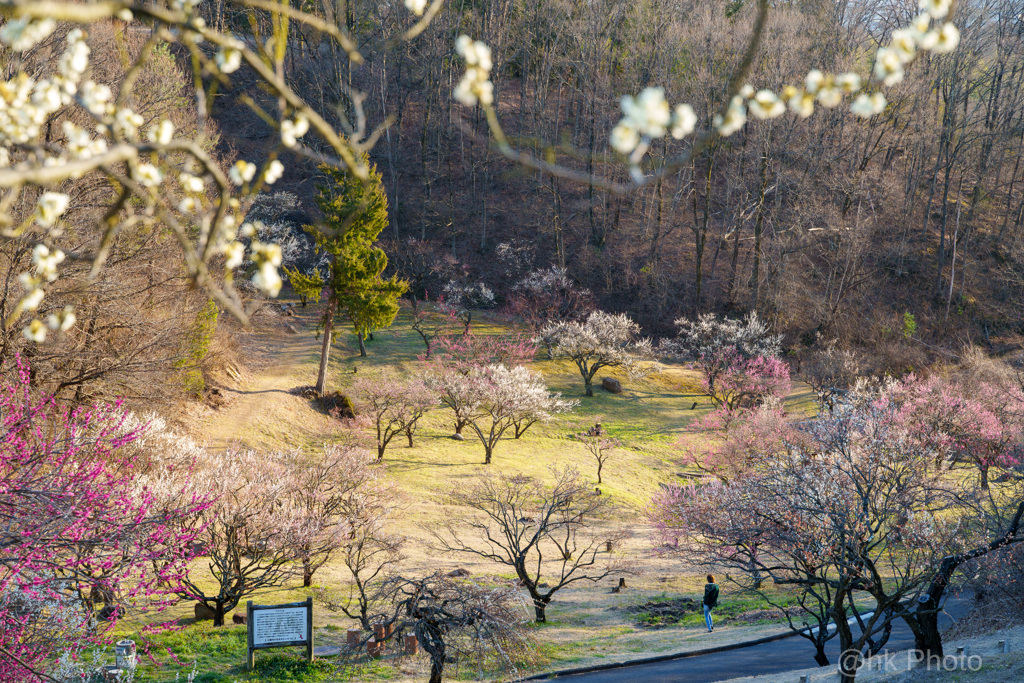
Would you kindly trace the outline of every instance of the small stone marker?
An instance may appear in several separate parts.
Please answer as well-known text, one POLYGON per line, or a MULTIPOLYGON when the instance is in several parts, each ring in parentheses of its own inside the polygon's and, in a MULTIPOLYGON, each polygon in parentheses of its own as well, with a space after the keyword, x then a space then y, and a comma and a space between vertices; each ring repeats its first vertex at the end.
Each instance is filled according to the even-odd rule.
POLYGON ((341 648, 336 646, 319 646, 314 648, 313 655, 318 658, 333 657, 341 654, 341 648))
POLYGON ((200 602, 197 602, 194 607, 194 616, 197 621, 213 620, 215 616, 215 612, 205 604, 200 602))
POLYGON ((999 640, 997 646, 999 652, 1004 653, 1008 652, 1007 644, 1007 640, 999 640))

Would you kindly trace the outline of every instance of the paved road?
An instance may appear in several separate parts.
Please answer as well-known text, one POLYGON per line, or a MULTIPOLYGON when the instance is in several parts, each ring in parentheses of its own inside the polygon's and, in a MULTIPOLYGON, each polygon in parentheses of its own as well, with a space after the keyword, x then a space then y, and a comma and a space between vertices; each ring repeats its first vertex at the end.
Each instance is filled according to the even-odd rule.
MULTIPOLYGON (((624 667, 591 673, 560 677, 555 680, 567 683, 709 683, 747 676, 775 674, 814 666, 814 647, 803 637, 795 636, 783 640, 720 653, 691 657, 656 663, 624 667)), ((914 648, 913 634, 902 620, 898 620, 884 651, 894 652, 914 648)), ((940 630, 954 623, 949 611, 958 617, 965 607, 950 601, 947 605, 947 613, 940 616, 940 630)), ((838 638, 833 638, 826 648, 831 663, 837 664, 839 652, 838 638)), ((708 647, 715 647, 714 634, 708 634, 708 647)), ((780 675, 778 683, 785 683, 788 679, 780 675)), ((798 679, 793 675, 793 683, 798 679)))

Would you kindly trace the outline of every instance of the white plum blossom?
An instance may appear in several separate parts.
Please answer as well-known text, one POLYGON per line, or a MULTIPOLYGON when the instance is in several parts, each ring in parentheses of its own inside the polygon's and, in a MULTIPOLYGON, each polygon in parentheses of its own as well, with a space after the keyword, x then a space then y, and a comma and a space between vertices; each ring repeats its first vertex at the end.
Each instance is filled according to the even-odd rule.
POLYGON ((294 120, 282 120, 280 129, 282 142, 288 148, 294 147, 297 143, 297 139, 302 137, 309 130, 309 123, 308 118, 301 113, 296 116, 294 120))
POLYGON ((243 263, 244 257, 244 245, 239 242, 232 242, 224 247, 224 253, 226 258, 225 263, 225 268, 230 271, 238 267, 243 263))
POLYGON ((253 284, 260 290, 272 297, 276 297, 281 289, 282 281, 276 269, 282 264, 282 251, 280 245, 269 243, 264 243, 254 240, 250 247, 253 260, 257 265, 258 269, 256 274, 252 278, 253 284))
POLYGON ((57 279, 57 266, 65 260, 65 255, 62 250, 56 249, 52 252, 44 244, 38 244, 33 248, 32 261, 36 268, 36 273, 40 276, 51 282, 57 279))
POLYGON ((229 176, 231 180, 235 185, 240 186, 252 180, 255 176, 257 169, 256 165, 244 160, 238 160, 231 168, 229 172, 229 176))
POLYGON ((489 79, 489 73, 493 65, 491 50, 483 41, 474 41, 469 36, 462 34, 456 41, 456 51, 466 63, 467 67, 465 74, 453 92, 455 99, 467 106, 474 106, 479 102, 486 106, 493 104, 493 84, 489 79))
POLYGON ((273 184, 282 177, 284 170, 283 164, 279 160, 275 159, 270 162, 264 175, 264 179, 267 184, 273 184))
POLYGON ((29 291, 21 300, 19 305, 22 310, 34 311, 39 307, 45 295, 45 293, 43 289, 37 287, 29 291))
POLYGON ((134 140, 137 136, 137 131, 139 126, 143 125, 144 119, 127 107, 117 111, 114 118, 114 131, 129 140, 134 140))
POLYGON ((747 123, 747 114, 746 109, 740 96, 735 96, 731 102, 724 117, 720 115, 716 115, 713 122, 720 135, 727 137, 740 130, 747 123))
POLYGON ((903 62, 898 52, 889 48, 882 48, 877 51, 874 69, 874 74, 876 79, 882 82, 887 86, 892 86, 902 81, 904 76, 903 62))
POLYGON ((53 226, 57 219, 66 212, 71 198, 65 194, 54 192, 44 192, 37 201, 37 205, 35 215, 35 219, 38 224, 43 227, 49 227, 53 226))
POLYGON ((845 94, 852 94, 858 92, 862 86, 862 80, 859 74, 853 73, 852 72, 839 75, 835 79, 835 83, 845 94))
POLYGON ((935 19, 941 19, 948 15, 951 5, 951 0, 919 0, 919 8, 935 19))
POLYGON ((205 189, 205 183, 202 178, 186 173, 181 173, 179 176, 179 182, 185 191, 190 193, 197 194, 203 192, 205 189))
POLYGON ((882 112, 888 104, 885 97, 881 92, 877 92, 870 95, 863 93, 859 94, 851 105, 850 109, 852 113, 863 118, 869 118, 882 112))
POLYGON ((68 305, 63 310, 49 316, 47 322, 48 327, 53 330, 66 331, 73 327, 77 319, 72 306, 68 305))
POLYGON ((178 210, 183 213, 191 213, 195 211, 198 206, 196 200, 192 197, 184 197, 178 204, 178 210))
POLYGON ((215 62, 219 70, 224 74, 229 74, 238 70, 241 65, 242 54, 240 50, 232 47, 227 47, 219 50, 215 57, 215 62))
POLYGON ((759 119, 767 119, 776 118, 784 114, 786 110, 786 106, 778 96, 770 90, 766 89, 761 89, 748 103, 748 107, 752 115, 759 119))
POLYGON ((428 4, 427 0, 404 0, 405 7, 412 13, 417 16, 422 16, 428 4))
POLYGON ((640 143, 640 136, 637 130, 625 122, 619 122, 612 130, 610 139, 610 143, 613 149, 623 154, 629 154, 635 150, 640 143))
POLYGON ((828 77, 823 85, 817 90, 817 100, 824 108, 833 108, 841 104, 843 94, 841 89, 834 84, 834 79, 828 77))
POLYGON ((149 163, 141 163, 133 171, 134 178, 144 186, 148 188, 154 188, 160 185, 164 176, 161 170, 153 164, 149 163))
POLYGON ((913 29, 905 28, 893 31, 891 38, 891 49, 895 51, 903 64, 907 64, 911 62, 915 59, 918 45, 916 33, 913 29))
POLYGON ((671 109, 665 98, 664 89, 660 87, 647 87, 637 97, 623 96, 621 100, 621 108, 624 115, 623 122, 632 127, 642 135, 652 138, 659 138, 664 136, 671 121, 671 109))
POLYGON ((793 86, 787 86, 783 91, 783 97, 790 109, 801 118, 805 119, 812 115, 814 111, 814 104, 815 100, 814 95, 793 86))
POLYGON ((7 45, 15 52, 21 52, 29 49, 51 34, 56 27, 56 21, 50 18, 42 19, 16 18, 7 20, 5 24, 0 28, 0 41, 7 45))
POLYGON ((33 319, 30 324, 23 329, 23 335, 30 341, 37 343, 42 343, 46 340, 47 331, 46 327, 40 319, 33 319))
POLYGON ((805 88, 807 93, 812 94, 817 94, 819 88, 821 87, 825 80, 824 74, 819 69, 812 69, 807 75, 805 79, 805 88))
POLYGON ((693 133, 697 122, 697 117, 691 105, 687 104, 680 104, 675 109, 672 119, 671 135, 676 139, 680 139, 693 133))
POLYGON ((943 54, 951 52, 958 46, 960 38, 960 33, 956 26, 951 23, 947 23, 939 30, 936 43, 932 49, 932 51, 938 54, 943 54))
POLYGON ((112 99, 112 92, 108 85, 102 84, 98 84, 90 80, 82 84, 80 88, 80 98, 82 103, 89 112, 95 115, 99 116, 107 113, 108 102, 112 99))
POLYGON ((156 145, 166 146, 172 141, 174 133, 174 128, 173 123, 169 120, 165 119, 157 125, 153 127, 148 131, 147 136, 148 140, 156 145))

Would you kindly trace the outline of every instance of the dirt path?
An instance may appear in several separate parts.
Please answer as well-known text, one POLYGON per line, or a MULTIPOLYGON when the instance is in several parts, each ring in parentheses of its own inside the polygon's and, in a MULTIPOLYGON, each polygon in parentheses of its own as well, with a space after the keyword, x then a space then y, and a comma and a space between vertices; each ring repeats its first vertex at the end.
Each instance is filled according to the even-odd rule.
POLYGON ((285 316, 276 301, 254 316, 251 330, 239 334, 240 354, 245 365, 242 371, 216 378, 214 382, 225 402, 219 408, 207 408, 195 417, 191 431, 212 450, 223 450, 233 443, 243 447, 275 448, 305 445, 312 438, 331 433, 330 419, 311 410, 307 400, 287 392, 298 386, 314 384, 321 343, 312 332, 317 316, 317 308, 295 306, 295 316, 285 316))

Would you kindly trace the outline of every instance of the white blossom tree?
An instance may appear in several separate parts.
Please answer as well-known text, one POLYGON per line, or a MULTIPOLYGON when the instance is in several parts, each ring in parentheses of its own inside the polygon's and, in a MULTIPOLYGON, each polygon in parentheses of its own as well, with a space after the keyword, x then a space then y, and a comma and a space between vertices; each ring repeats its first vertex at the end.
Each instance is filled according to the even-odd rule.
POLYGON ((491 464, 494 448, 510 429, 518 439, 533 423, 550 420, 556 414, 569 412, 577 403, 563 399, 560 394, 549 392, 541 374, 522 366, 510 368, 499 364, 474 369, 466 376, 468 404, 473 406, 468 415, 467 424, 477 436, 485 449, 485 464, 491 464))
POLYGON ((606 367, 621 367, 634 376, 640 376, 652 370, 652 366, 644 361, 652 361, 653 353, 650 339, 639 339, 640 327, 625 314, 612 314, 601 311, 594 311, 583 322, 550 322, 539 332, 539 337, 549 344, 553 355, 570 358, 577 366, 584 381, 586 396, 593 396, 593 378, 599 370, 606 367))

